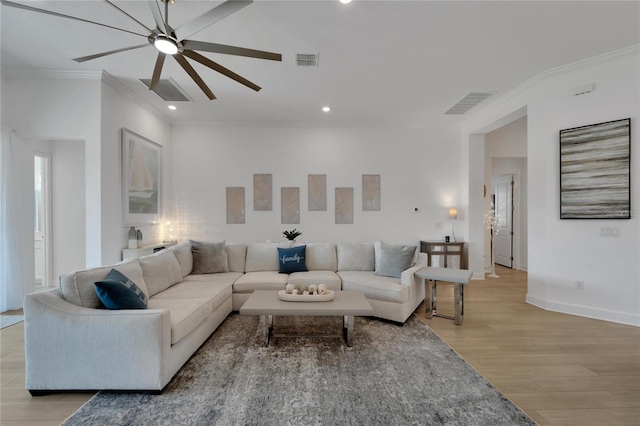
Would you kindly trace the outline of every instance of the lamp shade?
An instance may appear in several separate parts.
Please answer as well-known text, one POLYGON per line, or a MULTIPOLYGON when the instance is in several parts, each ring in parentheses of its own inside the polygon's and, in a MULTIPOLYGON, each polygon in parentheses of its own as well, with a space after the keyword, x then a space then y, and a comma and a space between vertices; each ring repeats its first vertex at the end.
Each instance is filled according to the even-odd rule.
POLYGON ((457 208, 449 208, 449 218, 452 220, 457 220, 458 214, 457 208))

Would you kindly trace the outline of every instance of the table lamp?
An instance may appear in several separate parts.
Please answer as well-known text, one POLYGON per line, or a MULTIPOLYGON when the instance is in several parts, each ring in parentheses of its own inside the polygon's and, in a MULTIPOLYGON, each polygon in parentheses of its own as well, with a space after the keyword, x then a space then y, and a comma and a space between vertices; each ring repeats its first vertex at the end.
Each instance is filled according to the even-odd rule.
POLYGON ((455 222, 453 221, 457 220, 458 213, 457 208, 453 207, 455 208, 449 208, 449 212, 448 210, 450 220, 452 221, 452 241, 454 242, 456 241, 455 232, 455 222))

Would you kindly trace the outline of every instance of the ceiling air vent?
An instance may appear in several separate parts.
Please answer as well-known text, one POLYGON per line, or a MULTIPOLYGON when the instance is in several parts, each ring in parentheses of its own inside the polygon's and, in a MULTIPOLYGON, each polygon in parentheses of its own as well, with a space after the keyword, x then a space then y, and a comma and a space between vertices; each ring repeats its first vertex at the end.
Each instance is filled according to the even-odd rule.
POLYGON ((302 54, 298 53, 297 55, 296 53, 296 60, 297 66, 302 66, 306 67, 311 66, 316 67, 318 66, 318 62, 319 54, 302 54))
MULTIPOLYGON (((154 91, 159 96, 166 101, 193 101, 184 91, 173 79, 169 78, 170 79, 160 79, 159 83, 157 87, 154 91)), ((141 80, 148 88, 152 79, 139 79, 141 80)))
POLYGON ((483 101, 487 98, 494 94, 494 92, 470 92, 447 111, 446 110, 445 114, 455 114, 459 115, 464 114, 471 109, 483 101))

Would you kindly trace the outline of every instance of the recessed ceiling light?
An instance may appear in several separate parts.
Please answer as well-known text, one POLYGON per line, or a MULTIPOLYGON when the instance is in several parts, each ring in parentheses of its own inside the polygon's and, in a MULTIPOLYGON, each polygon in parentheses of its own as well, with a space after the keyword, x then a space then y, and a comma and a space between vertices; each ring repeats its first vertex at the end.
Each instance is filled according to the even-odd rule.
POLYGON ((172 110, 176 110, 178 108, 174 105, 168 105, 168 109, 172 110))
POLYGON ((352 0, 340 0, 341 3, 346 4, 350 3, 352 0))
POLYGON ((331 108, 328 106, 324 106, 322 109, 322 111, 326 112, 330 112, 331 108))

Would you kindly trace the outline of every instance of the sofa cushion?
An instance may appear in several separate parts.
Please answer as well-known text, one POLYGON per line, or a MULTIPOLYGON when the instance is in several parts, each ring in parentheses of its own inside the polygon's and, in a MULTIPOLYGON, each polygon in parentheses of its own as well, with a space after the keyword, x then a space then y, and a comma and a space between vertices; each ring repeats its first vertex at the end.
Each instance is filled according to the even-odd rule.
POLYGON ((246 260, 247 246, 246 244, 226 244, 225 248, 227 252, 228 266, 230 272, 237 272, 244 273, 246 260))
POLYGON ((287 274, 295 272, 303 272, 308 271, 305 261, 306 257, 305 253, 306 251, 306 245, 288 248, 278 248, 279 272, 287 274))
POLYGON ((149 291, 149 295, 152 296, 181 281, 182 281, 182 271, 173 251, 165 250, 154 254, 142 257, 138 259, 149 291))
POLYGON ((302 287, 307 287, 313 284, 317 285, 322 283, 326 284, 327 288, 331 290, 341 290, 341 281, 339 276, 334 271, 310 271, 306 272, 296 272, 289 275, 287 282, 302 287))
POLYGON ((205 274, 229 272, 227 257, 227 253, 225 247, 225 241, 216 242, 212 243, 189 240, 193 256, 193 265, 192 274, 205 274))
POLYGON ((281 274, 277 271, 263 271, 259 272, 248 272, 233 283, 233 293, 251 293, 255 290, 283 290, 286 286, 288 275, 286 274, 281 274))
POLYGON ((111 269, 108 275, 105 279, 94 283, 96 293, 104 306, 109 309, 115 310, 124 309, 145 309, 147 306, 147 297, 139 287, 123 274, 115 269, 111 269))
POLYGON ((291 247, 291 242, 284 242, 282 243, 252 243, 247 245, 247 250, 245 271, 248 272, 271 271, 279 271, 278 253, 277 248, 287 248, 291 247))
POLYGON ((60 278, 60 287, 65 300, 71 303, 88 308, 98 308, 103 306, 95 290, 94 283, 97 281, 104 280, 108 275, 112 268, 121 272, 130 279, 149 297, 150 294, 147 287, 139 261, 136 259, 131 259, 111 266, 95 268, 63 274, 60 278))
POLYGON ((400 278, 402 272, 410 267, 414 263, 413 261, 417 247, 415 246, 401 245, 393 246, 381 241, 374 242, 375 260, 375 275, 400 278))
POLYGON ((366 298, 399 303, 405 303, 409 298, 409 287, 404 285, 400 284, 398 279, 389 277, 378 276, 372 271, 339 271, 338 274, 342 281, 342 290, 353 290, 362 292, 366 298))
POLYGON ((170 247, 169 250, 174 252, 174 254, 180 265, 182 276, 184 277, 190 274, 193 268, 193 255, 191 249, 190 243, 183 243, 178 245, 170 247))
POLYGON ((374 245, 371 243, 338 243, 336 246, 337 257, 338 261, 338 271, 374 271, 374 245))
POLYGON ((152 296, 149 301, 148 306, 149 309, 166 309, 170 312, 171 332, 171 345, 175 344, 192 331, 213 312, 211 300, 206 298, 188 299, 169 299, 159 298, 152 296))
MULTIPOLYGON (((155 295, 153 299, 198 299, 205 298, 210 300, 212 309, 213 310, 217 309, 224 301, 232 295, 232 283, 197 281, 186 281, 177 284, 155 295)), ((204 275, 196 275, 201 278, 204 275)))
POLYGON ((223 284, 231 285, 239 278, 244 274, 237 272, 226 272, 228 273, 207 274, 189 275, 183 279, 186 281, 191 281, 208 282, 218 284, 218 283, 223 284))
MULTIPOLYGON (((337 265, 338 267, 336 252, 336 248, 334 243, 306 243, 306 265, 309 271, 337 271, 337 265)), ((296 247, 303 244, 297 243, 292 247, 296 247)))

